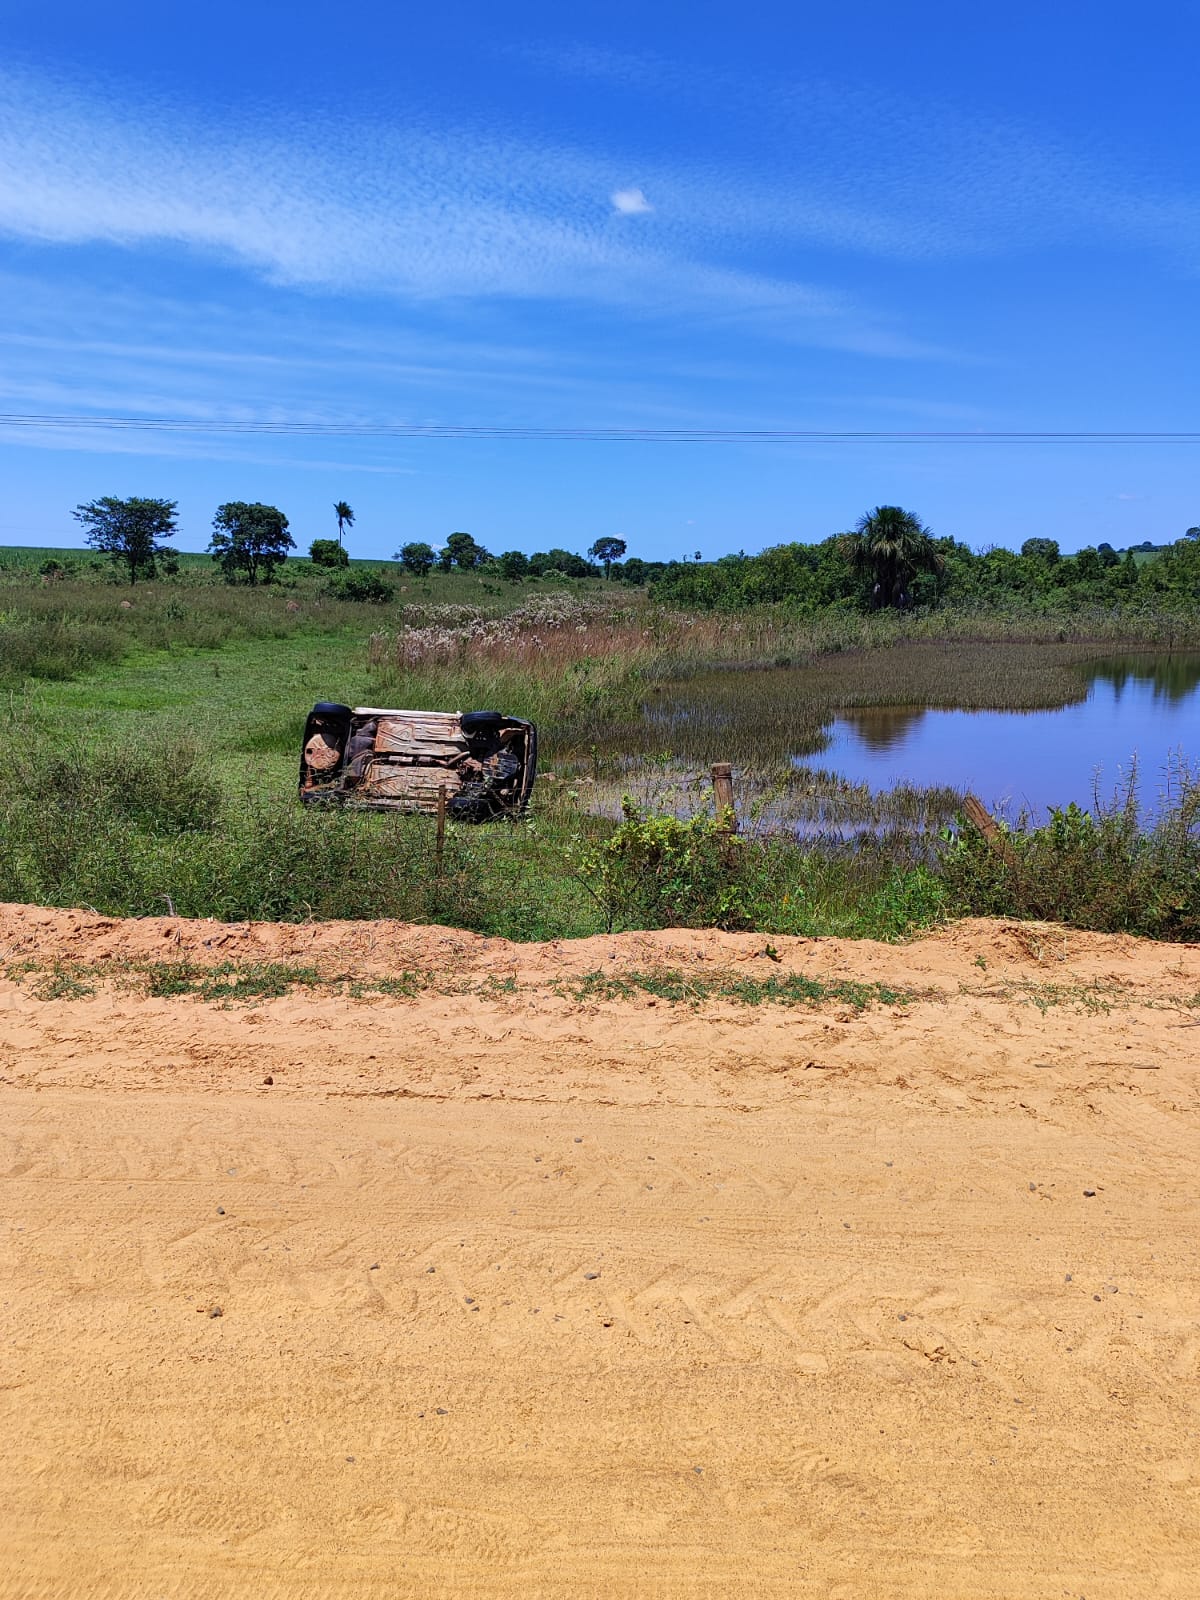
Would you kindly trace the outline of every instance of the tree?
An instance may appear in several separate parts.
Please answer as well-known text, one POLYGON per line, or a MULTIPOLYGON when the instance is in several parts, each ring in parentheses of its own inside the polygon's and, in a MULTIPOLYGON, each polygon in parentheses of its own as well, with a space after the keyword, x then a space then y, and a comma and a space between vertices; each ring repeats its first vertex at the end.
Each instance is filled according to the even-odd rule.
POLYGON ((530 559, 530 573, 538 577, 551 573, 558 573, 566 577, 585 578, 597 575, 597 568, 577 554, 556 547, 547 552, 536 552, 530 559))
POLYGON ((619 560, 625 555, 627 547, 626 541, 615 536, 606 536, 597 539, 588 550, 588 555, 603 564, 606 580, 610 577, 612 563, 619 560))
POLYGON ((140 575, 153 576, 155 568, 155 557, 169 549, 160 540, 174 537, 177 527, 175 516, 178 503, 168 500, 134 497, 124 500, 113 497, 105 497, 78 506, 72 515, 87 528, 86 543, 126 568, 132 586, 140 575))
POLYGON ((453 532, 447 540, 444 555, 448 555, 450 563, 463 570, 472 570, 490 560, 489 553, 466 532, 453 532))
POLYGON ((1077 581, 1090 584, 1097 582, 1103 576, 1104 564, 1096 547, 1082 547, 1075 555, 1073 562, 1077 581))
POLYGON ((340 546, 343 542, 344 527, 353 526, 355 519, 354 512, 347 502, 340 501, 334 504, 334 509, 337 520, 338 530, 338 541, 340 546))
POLYGON ((522 552, 516 550, 503 553, 496 559, 500 577, 508 582, 520 582, 529 572, 529 558, 522 552))
POLYGON ((945 567, 945 559, 930 531, 913 514, 895 506, 879 506, 858 520, 854 532, 844 536, 844 548, 855 571, 866 575, 872 580, 872 603, 876 606, 906 607, 910 602, 910 586, 916 575, 927 572, 940 576, 945 567))
POLYGON ((332 569, 348 567, 350 559, 348 553, 338 541, 331 539, 315 539, 310 546, 310 560, 317 566, 332 569))
POLYGON ((432 546, 424 542, 411 542, 404 545, 393 558, 400 561, 405 570, 417 576, 426 576, 433 567, 438 558, 432 546))
POLYGON ((1023 558, 1036 560, 1046 565, 1052 565, 1060 561, 1060 548, 1058 542, 1052 539, 1043 537, 1032 537, 1025 540, 1020 547, 1020 554, 1023 558))
POLYGON ((244 573, 251 585, 257 584, 260 573, 265 584, 270 582, 276 566, 286 560, 288 550, 296 547, 288 531, 288 518, 275 507, 259 503, 229 502, 219 507, 213 519, 214 532, 208 549, 230 582, 235 581, 239 573, 244 573))

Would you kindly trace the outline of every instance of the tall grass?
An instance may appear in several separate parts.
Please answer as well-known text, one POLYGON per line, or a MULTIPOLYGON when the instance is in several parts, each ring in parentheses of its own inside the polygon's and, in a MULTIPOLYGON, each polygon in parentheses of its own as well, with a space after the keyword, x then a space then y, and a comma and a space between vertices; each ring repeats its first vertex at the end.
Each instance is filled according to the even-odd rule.
MULTIPOLYGON (((614 927, 652 927, 675 921, 707 925, 724 867, 700 855, 692 865, 698 878, 649 898, 635 884, 604 902, 589 879, 588 854, 614 836, 615 826, 553 788, 524 822, 450 828, 441 865, 433 857, 428 817, 300 808, 292 793, 217 788, 204 752, 186 740, 162 740, 149 750, 135 741, 66 749, 45 735, 32 734, 32 747, 14 766, 0 795, 0 899, 92 908, 113 916, 178 915, 236 921, 391 917, 412 922, 438 922, 520 940, 583 936, 614 927)), ((768 840, 745 842, 736 879, 737 925, 775 933, 852 933, 894 938, 936 915, 941 893, 929 873, 899 863, 880 848, 809 853, 768 840)))
POLYGON ((1138 934, 1166 940, 1200 940, 1200 775, 1180 760, 1171 769, 1167 791, 1149 831, 1142 826, 1136 769, 1120 793, 1107 803, 1098 799, 1090 812, 1073 805, 1051 811, 1047 825, 1033 828, 1025 820, 989 840, 967 822, 941 853, 940 872, 950 906, 961 912, 1051 920, 1086 929, 1138 934))
POLYGON ((839 710, 856 706, 886 706, 1039 709, 1065 705, 1087 693, 1079 665, 1105 651, 1200 646, 1200 615, 1077 613, 1062 618, 945 610, 923 616, 829 612, 815 618, 796 618, 777 606, 738 615, 685 613, 548 594, 499 616, 477 607, 407 607, 400 628, 377 628, 369 639, 368 673, 377 690, 413 705, 526 705, 556 736, 584 747, 626 734, 649 701, 649 744, 708 756, 757 757, 770 751, 811 752, 822 747, 821 728, 839 710), (714 747, 717 732, 726 739, 725 751, 714 747))
MULTIPOLYGON (((236 641, 351 631, 364 641, 379 626, 406 627, 411 600, 416 618, 433 603, 500 614, 521 602, 522 594, 515 585, 504 585, 467 573, 438 574, 436 580, 410 580, 395 564, 387 564, 396 597, 386 606, 338 598, 331 590, 328 575, 305 560, 288 563, 277 582, 253 588, 221 582, 207 556, 174 578, 129 584, 116 582, 110 565, 61 552, 0 552, 0 687, 19 687, 28 680, 64 680, 111 664, 136 651, 214 650, 236 641), (72 564, 57 576, 42 575, 31 561, 11 559, 26 554, 65 558, 72 564)), ((596 589, 595 582, 568 585, 571 594, 586 594, 596 589)))
POLYGON ((207 584, 184 587, 160 582, 122 589, 114 585, 68 582, 39 587, 0 588, 0 687, 20 686, 28 679, 61 680, 119 661, 135 650, 217 649, 235 640, 289 636, 323 627, 345 626, 349 618, 327 608, 318 595, 305 602, 282 588, 253 589, 207 584))
POLYGON ((1046 828, 1014 827, 996 848, 963 823, 932 846, 906 829, 805 842, 753 835, 731 842, 711 816, 687 821, 629 811, 619 824, 597 817, 557 785, 524 822, 449 829, 443 861, 435 862, 427 817, 301 809, 291 793, 249 792, 217 785, 204 752, 186 740, 70 747, 36 741, 11 765, 0 799, 0 899, 92 908, 113 915, 179 915, 235 921, 390 917, 413 922, 438 922, 520 940, 582 936, 611 929, 682 925, 739 927, 774 934, 900 937, 953 911, 1045 918, 1078 926, 1189 940, 1200 938, 1200 780, 1182 767, 1153 831, 1141 831, 1133 788, 1112 807, 1055 812, 1046 828))
POLYGON ((1051 710, 1086 698, 1089 663, 1120 649, 1122 671, 1138 671, 1138 642, 1151 636, 1147 619, 1136 619, 1131 641, 1104 615, 1071 618, 1074 640, 1045 619, 945 612, 934 618, 838 614, 798 620, 775 607, 748 614, 687 614, 546 597, 499 617, 472 608, 409 608, 407 627, 372 634, 367 668, 378 700, 421 707, 520 709, 540 722, 555 771, 587 786, 592 807, 614 819, 627 792, 641 805, 686 816, 707 790, 707 765, 719 759, 737 763, 740 799, 761 830, 795 829, 811 837, 904 829, 927 835, 950 823, 964 798, 952 789, 903 786, 882 795, 797 758, 819 755, 835 717, 858 712, 895 723, 930 708, 1051 710))

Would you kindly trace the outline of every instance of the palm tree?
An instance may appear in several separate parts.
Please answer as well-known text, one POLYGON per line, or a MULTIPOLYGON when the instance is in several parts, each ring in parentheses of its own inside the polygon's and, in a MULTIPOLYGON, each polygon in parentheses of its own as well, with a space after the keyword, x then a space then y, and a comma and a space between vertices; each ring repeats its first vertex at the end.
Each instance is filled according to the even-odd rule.
POLYGON ((355 519, 354 512, 348 503, 344 501, 339 501, 334 506, 335 513, 338 525, 338 536, 339 546, 343 541, 343 531, 345 526, 353 526, 355 519))
POLYGON ((875 606, 905 607, 910 603, 909 584, 921 572, 941 573, 945 566, 944 558, 932 534, 914 514, 894 506, 880 506, 858 520, 854 532, 844 536, 847 553, 854 567, 872 578, 872 601, 875 606))

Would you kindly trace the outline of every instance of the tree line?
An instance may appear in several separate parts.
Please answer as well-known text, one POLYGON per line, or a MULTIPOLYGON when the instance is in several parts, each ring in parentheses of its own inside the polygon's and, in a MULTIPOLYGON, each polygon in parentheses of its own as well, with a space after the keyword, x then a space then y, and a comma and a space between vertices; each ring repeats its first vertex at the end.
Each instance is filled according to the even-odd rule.
MULTIPOLYGON (((72 514, 86 529, 85 542, 123 568, 131 584, 155 576, 160 568, 168 573, 177 570, 177 554, 168 542, 178 533, 177 502, 164 499, 106 496, 78 506, 72 514)), ((425 542, 408 542, 393 558, 415 575, 424 576, 436 568, 442 571, 491 569, 508 582, 554 574, 575 578, 610 576, 627 549, 625 541, 613 536, 599 537, 588 550, 589 560, 559 547, 529 556, 514 550, 495 557, 466 532, 454 532, 440 550, 425 542)), ((295 546, 285 513, 271 505, 233 501, 216 508, 208 551, 229 581, 268 582, 295 546)), ((356 516, 347 501, 337 501, 333 508, 337 523, 338 539, 318 538, 310 544, 309 557, 317 566, 334 570, 350 565, 344 542, 345 528, 353 526, 356 516)))
POLYGON ((515 581, 554 574, 574 578, 598 577, 602 571, 608 579, 627 550, 626 541, 614 536, 598 538, 587 551, 589 559, 557 547, 545 552, 536 552, 531 556, 515 549, 494 556, 465 531, 450 534, 444 547, 438 550, 427 542, 415 541, 403 545, 392 558, 416 576, 425 576, 435 569, 443 571, 491 568, 505 581, 515 581))
MULTIPOLYGON (((453 532, 440 549, 420 540, 404 544, 393 558, 419 578, 433 571, 487 571, 508 582, 547 577, 587 578, 601 576, 650 590, 665 603, 708 609, 737 610, 763 603, 787 603, 792 610, 910 608, 943 603, 999 603, 1013 599, 1044 605, 1084 600, 1112 605, 1165 596, 1200 600, 1200 527, 1191 527, 1174 543, 1119 551, 1104 542, 1065 556, 1051 537, 1028 537, 1016 551, 996 546, 978 553, 951 536, 938 537, 910 510, 880 505, 861 517, 853 529, 813 544, 794 542, 773 546, 752 557, 742 552, 709 561, 650 562, 626 556, 626 541, 611 535, 596 539, 585 557, 558 547, 531 555, 513 549, 495 556, 464 531, 453 532)), ((78 506, 73 514, 87 529, 86 542, 125 570, 131 583, 175 565, 176 501, 106 497, 78 506)), ((208 550, 228 580, 267 584, 295 546, 286 517, 276 506, 235 501, 217 507, 208 550)), ((335 570, 349 565, 343 532, 355 522, 353 508, 341 500, 333 506, 339 537, 313 540, 309 556, 317 566, 335 570)), ((390 599, 391 588, 378 580, 378 592, 346 592, 346 598, 390 599)))
POLYGON ((1105 541, 1067 555, 1051 537, 1028 537, 1016 551, 997 546, 978 552, 951 536, 937 537, 913 514, 897 507, 879 507, 862 517, 854 529, 813 544, 784 543, 751 556, 741 553, 705 563, 674 562, 655 575, 652 593, 666 603, 700 609, 733 611, 779 602, 800 613, 836 608, 846 610, 925 608, 945 603, 999 605, 1015 602, 1042 609, 1085 603, 1114 607, 1165 600, 1200 601, 1200 527, 1192 527, 1171 544, 1118 551, 1105 541))

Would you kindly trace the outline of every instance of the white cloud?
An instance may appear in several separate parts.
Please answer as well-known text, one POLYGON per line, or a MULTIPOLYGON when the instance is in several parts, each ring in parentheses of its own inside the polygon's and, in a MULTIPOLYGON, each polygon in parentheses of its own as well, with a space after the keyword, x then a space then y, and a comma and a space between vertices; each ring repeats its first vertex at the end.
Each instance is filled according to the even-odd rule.
POLYGON ((635 187, 614 191, 610 198, 615 211, 622 215, 641 215, 653 212, 654 208, 647 199, 642 189, 635 187))

